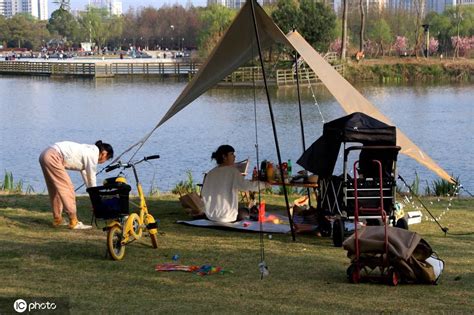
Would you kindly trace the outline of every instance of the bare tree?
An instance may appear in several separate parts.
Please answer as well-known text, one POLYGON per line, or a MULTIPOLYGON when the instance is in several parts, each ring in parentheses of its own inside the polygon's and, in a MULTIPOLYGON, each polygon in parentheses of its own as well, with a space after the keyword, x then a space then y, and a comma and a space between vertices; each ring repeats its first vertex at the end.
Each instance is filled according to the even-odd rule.
POLYGON ((360 39, 359 52, 363 52, 364 51, 364 47, 365 39, 364 41, 365 25, 365 12, 363 2, 364 4, 364 0, 359 0, 359 7, 361 20, 360 18, 360 39))
POLYGON ((413 2, 413 6, 416 14, 415 29, 415 41, 414 52, 417 59, 419 57, 419 53, 421 49, 422 39, 423 33, 421 32, 422 28, 423 21, 425 10, 424 12, 425 6, 425 0, 414 0, 413 2))
POLYGON ((346 59, 347 49, 347 28, 348 20, 347 22, 348 10, 348 1, 350 0, 343 0, 343 7, 342 26, 342 35, 341 54, 341 60, 345 60, 346 59))

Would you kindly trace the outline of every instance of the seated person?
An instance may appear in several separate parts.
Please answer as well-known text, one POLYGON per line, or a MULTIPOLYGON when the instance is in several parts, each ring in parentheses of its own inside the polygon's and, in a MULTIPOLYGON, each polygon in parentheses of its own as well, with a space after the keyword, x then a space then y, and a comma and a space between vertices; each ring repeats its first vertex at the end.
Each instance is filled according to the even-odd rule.
MULTIPOLYGON (((220 222, 232 222, 244 219, 249 214, 247 209, 238 209, 238 194, 239 190, 244 191, 258 191, 259 187, 259 182, 246 180, 239 170, 235 166, 235 151, 233 147, 229 145, 221 145, 216 152, 213 152, 211 158, 216 160, 217 166, 207 173, 203 185, 201 193, 205 206, 205 214, 209 220, 220 222)), ((260 188, 265 188, 271 185, 265 183, 260 183, 260 188)))

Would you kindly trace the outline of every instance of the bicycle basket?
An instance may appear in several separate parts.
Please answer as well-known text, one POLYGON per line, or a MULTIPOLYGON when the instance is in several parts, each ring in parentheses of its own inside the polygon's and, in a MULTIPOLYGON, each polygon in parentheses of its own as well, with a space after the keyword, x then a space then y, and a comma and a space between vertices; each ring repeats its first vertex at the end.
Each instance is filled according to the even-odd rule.
POLYGON ((100 186, 87 188, 87 191, 90 197, 95 217, 99 219, 112 219, 129 214, 129 195, 131 188, 129 185, 121 183, 114 183, 106 186, 100 186))

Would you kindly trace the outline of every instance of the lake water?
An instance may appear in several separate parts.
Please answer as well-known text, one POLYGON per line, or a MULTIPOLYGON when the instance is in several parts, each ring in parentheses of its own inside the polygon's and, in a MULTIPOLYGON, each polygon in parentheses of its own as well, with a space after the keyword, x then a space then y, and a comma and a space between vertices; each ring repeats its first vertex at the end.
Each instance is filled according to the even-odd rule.
MULTIPOLYGON (((33 187, 36 192, 45 192, 45 186, 38 162, 38 156, 43 149, 54 142, 68 140, 85 143, 93 143, 99 139, 112 144, 116 153, 120 153, 140 139, 155 126, 185 86, 186 82, 139 79, 57 79, 45 77, 24 77, 0 76, 0 139, 1 143, 0 170, 12 171, 15 179, 33 187)), ((277 160, 265 91, 248 89, 217 88, 206 93, 159 128, 138 153, 137 157, 158 153, 162 157, 151 165, 143 164, 138 170, 145 188, 149 189, 152 184, 162 191, 169 191, 181 180, 186 180, 186 170, 191 170, 196 181, 200 183, 203 173, 215 166, 210 154, 221 144, 228 143, 236 148, 237 160, 250 157, 252 168, 256 162, 255 105, 257 120, 259 159, 277 160)), ((467 190, 474 191, 473 152, 473 122, 474 86, 470 84, 403 86, 385 86, 370 84, 356 87, 418 145, 449 173, 459 177, 467 190)), ((281 150, 283 159, 297 160, 302 152, 296 91, 292 88, 272 90, 271 95, 281 150)), ((302 102, 305 126, 306 147, 321 135, 323 122, 313 96, 313 91, 325 122, 344 116, 344 112, 323 86, 302 89, 302 102)), ((400 156, 399 173, 411 182, 416 171, 423 183, 438 178, 433 173, 405 156, 400 156)), ((83 183, 78 173, 71 172, 75 185, 83 183)), ((110 175, 100 174, 97 182, 110 175)))

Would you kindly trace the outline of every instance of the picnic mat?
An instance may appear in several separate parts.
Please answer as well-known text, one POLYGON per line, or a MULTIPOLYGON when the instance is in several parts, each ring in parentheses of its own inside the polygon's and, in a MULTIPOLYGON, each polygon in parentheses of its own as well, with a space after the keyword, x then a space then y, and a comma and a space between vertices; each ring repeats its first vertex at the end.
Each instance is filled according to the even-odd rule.
MULTIPOLYGON (((226 229, 230 229, 242 231, 260 232, 260 222, 256 221, 245 220, 236 222, 229 223, 221 222, 217 222, 204 219, 198 219, 200 220, 181 221, 177 221, 177 223, 182 224, 199 227, 215 228, 226 229)), ((262 231, 268 233, 274 233, 285 234, 291 231, 290 225, 286 224, 276 224, 272 222, 264 222, 262 225, 262 231)), ((287 218, 280 220, 283 221, 287 218)))

